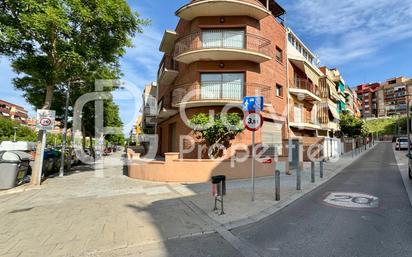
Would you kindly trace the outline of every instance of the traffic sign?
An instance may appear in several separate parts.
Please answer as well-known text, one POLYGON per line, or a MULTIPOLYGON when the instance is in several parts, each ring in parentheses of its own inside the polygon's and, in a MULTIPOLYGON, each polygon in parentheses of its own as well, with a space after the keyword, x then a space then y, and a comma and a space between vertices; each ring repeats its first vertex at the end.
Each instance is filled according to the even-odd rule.
POLYGON ((40 130, 52 130, 54 129, 55 117, 55 111, 51 110, 37 110, 37 115, 36 122, 37 120, 36 128, 40 130))
POLYGON ((264 107, 264 97, 262 96, 248 96, 243 98, 243 110, 247 112, 258 112, 263 111, 264 107))
POLYGON ((263 123, 263 118, 261 114, 256 112, 251 112, 246 114, 244 120, 244 124, 246 128, 247 129, 251 131, 256 131, 260 129, 262 127, 263 123))

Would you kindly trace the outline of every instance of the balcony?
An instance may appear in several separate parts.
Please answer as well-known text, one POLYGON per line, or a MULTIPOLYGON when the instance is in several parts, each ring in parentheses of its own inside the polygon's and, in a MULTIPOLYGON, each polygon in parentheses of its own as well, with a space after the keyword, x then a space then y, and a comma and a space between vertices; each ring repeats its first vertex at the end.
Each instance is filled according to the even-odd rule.
POLYGON ((295 95, 300 99, 310 101, 316 101, 320 102, 321 101, 320 97, 320 93, 317 86, 313 84, 313 83, 306 79, 297 79, 290 85, 289 92, 294 95, 295 95))
POLYGON ((167 58, 166 55, 162 60, 159 67, 158 74, 158 79, 157 81, 159 85, 170 85, 176 78, 178 74, 178 66, 176 62, 170 57, 171 58, 167 58))
POLYGON ((292 127, 294 127, 300 129, 314 130, 319 129, 321 128, 320 124, 315 120, 311 117, 301 117, 300 119, 295 117, 294 116, 294 120, 289 122, 289 126, 292 127))
POLYGON ((172 98, 172 106, 177 107, 184 105, 188 107, 215 106, 222 106, 228 104, 233 104, 241 106, 244 96, 259 95, 263 96, 269 103, 271 98, 271 87, 254 83, 227 82, 213 81, 207 81, 207 82, 188 84, 179 86, 173 91, 172 98))
POLYGON ((205 30, 205 31, 194 33, 182 38, 176 43, 174 57, 176 61, 188 64, 198 61, 222 61, 226 60, 243 61, 249 61, 257 63, 262 63, 271 60, 272 52, 271 41, 256 35, 246 33, 240 30, 205 30))
POLYGON ((209 16, 248 16, 260 20, 272 14, 271 12, 261 5, 244 0, 195 0, 176 11, 176 16, 186 20, 190 21, 198 17, 209 16))
POLYGON ((158 110, 157 121, 160 122, 171 117, 172 116, 176 115, 178 112, 179 111, 172 107, 171 102, 172 104, 172 99, 170 95, 166 95, 162 97, 158 103, 158 110))

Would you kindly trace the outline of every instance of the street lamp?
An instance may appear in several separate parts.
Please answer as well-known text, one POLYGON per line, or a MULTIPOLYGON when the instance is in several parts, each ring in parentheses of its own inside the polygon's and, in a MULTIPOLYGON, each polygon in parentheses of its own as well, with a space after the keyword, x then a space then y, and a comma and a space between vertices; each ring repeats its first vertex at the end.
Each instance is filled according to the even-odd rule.
POLYGON ((13 127, 14 133, 13 142, 16 142, 16 132, 18 128, 19 127, 13 127))

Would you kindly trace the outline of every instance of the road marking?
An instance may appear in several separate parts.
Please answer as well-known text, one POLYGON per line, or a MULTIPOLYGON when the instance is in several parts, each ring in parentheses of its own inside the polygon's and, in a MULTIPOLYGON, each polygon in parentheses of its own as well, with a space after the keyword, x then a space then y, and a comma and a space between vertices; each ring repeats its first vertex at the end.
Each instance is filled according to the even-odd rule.
POLYGON ((352 208, 377 208, 379 205, 379 198, 371 195, 359 193, 349 192, 332 192, 327 195, 323 201, 328 204, 341 207, 352 208))

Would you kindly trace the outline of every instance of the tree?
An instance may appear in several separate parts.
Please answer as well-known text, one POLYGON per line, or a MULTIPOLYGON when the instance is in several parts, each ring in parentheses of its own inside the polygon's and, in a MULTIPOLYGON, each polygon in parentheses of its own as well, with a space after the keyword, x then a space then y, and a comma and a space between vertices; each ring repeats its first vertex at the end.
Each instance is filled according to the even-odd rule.
POLYGON ((14 1, 10 0, 2 0, 0 4, 0 53, 10 57, 14 70, 24 75, 16 78, 14 82, 17 88, 22 89, 28 101, 38 108, 42 107, 47 109, 52 107, 52 102, 56 87, 85 74, 94 71, 98 67, 102 65, 118 66, 118 60, 125 52, 125 47, 131 47, 131 37, 136 32, 141 32, 141 24, 147 24, 146 20, 139 19, 137 13, 133 13, 125 0, 108 0, 104 1, 94 0, 87 1, 75 0, 43 0, 39 1, 27 0, 14 1))
POLYGON ((201 140, 201 143, 206 145, 211 153, 212 156, 216 158, 222 155, 223 151, 217 147, 210 149, 215 143, 220 144, 226 147, 230 146, 230 141, 234 139, 239 133, 243 132, 244 129, 240 115, 238 113, 218 114, 214 116, 214 121, 208 126, 206 125, 210 122, 208 115, 204 113, 200 113, 193 116, 190 120, 190 124, 192 125, 194 134, 201 140))
POLYGON ((20 124, 16 121, 6 118, 2 117, 0 117, 0 141, 9 141, 13 140, 14 136, 14 128, 16 128, 16 140, 21 141, 35 141, 36 137, 36 133, 32 130, 26 126, 24 126, 20 124))
POLYGON ((346 136, 351 137, 355 137, 368 134, 366 127, 364 125, 364 121, 361 119, 354 116, 347 112, 344 112, 344 113, 340 115, 340 124, 339 122, 341 132, 346 136))
MULTIPOLYGON (((52 97, 62 95, 61 88, 72 81, 87 78, 102 66, 111 69, 119 69, 119 59, 125 52, 125 47, 131 47, 131 37, 137 32, 141 32, 141 26, 149 21, 140 19, 138 14, 132 11, 125 0, 91 0, 87 1, 77 0, 1 0, 0 5, 0 53, 7 56, 11 59, 13 70, 21 75, 13 80, 16 88, 23 90, 25 98, 37 108, 47 109, 54 108, 59 116, 62 112, 62 102, 56 101, 54 105, 52 97)), ((33 181, 38 180, 40 169, 40 151, 37 151, 33 174, 33 181)), ((37 149, 40 149, 43 130, 38 134, 37 149)))

